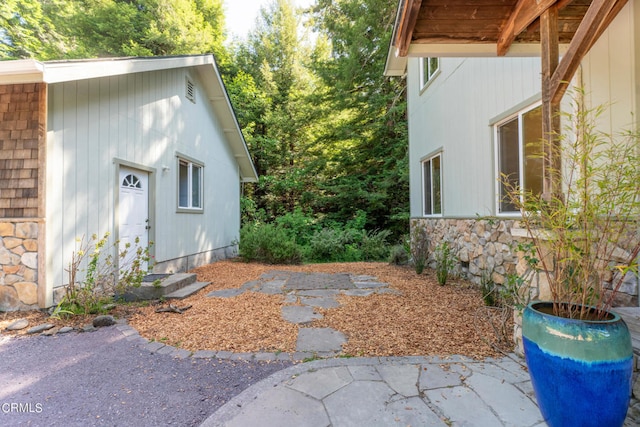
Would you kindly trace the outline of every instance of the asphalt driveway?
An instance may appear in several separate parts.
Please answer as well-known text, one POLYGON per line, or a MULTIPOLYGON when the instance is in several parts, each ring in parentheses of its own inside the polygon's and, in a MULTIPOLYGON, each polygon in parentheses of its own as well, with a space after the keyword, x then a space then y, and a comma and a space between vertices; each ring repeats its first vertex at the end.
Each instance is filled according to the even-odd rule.
POLYGON ((120 426, 158 426, 162 425, 197 426, 221 406, 246 388, 273 373, 291 365, 291 362, 255 362, 196 358, 192 357, 178 358, 171 355, 152 352, 145 348, 143 341, 126 337, 115 325, 92 332, 48 336, 11 337, 0 335, 0 426, 78 426, 97 425, 120 426))

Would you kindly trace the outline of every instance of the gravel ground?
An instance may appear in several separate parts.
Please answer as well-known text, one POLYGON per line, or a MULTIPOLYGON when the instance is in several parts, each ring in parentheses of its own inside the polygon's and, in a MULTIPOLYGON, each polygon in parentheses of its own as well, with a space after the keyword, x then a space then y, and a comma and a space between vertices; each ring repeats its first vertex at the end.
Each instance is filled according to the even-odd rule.
POLYGON ((166 355, 152 353, 127 339, 114 326, 87 333, 72 333, 55 336, 12 337, 0 335, 0 426, 90 426, 156 426, 165 425, 188 426, 198 425, 223 404, 246 388, 275 372, 291 365, 289 362, 252 362, 189 358, 179 359, 166 355))

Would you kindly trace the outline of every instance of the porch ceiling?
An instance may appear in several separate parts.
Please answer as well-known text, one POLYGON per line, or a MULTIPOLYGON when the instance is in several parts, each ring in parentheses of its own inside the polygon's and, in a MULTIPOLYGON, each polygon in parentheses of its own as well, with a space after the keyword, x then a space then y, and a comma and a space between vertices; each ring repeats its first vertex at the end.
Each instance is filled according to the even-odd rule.
POLYGON ((405 68, 407 56, 434 57, 456 56, 461 57, 486 56, 539 56, 541 52, 541 33, 540 16, 550 8, 557 10, 557 41, 563 51, 587 27, 596 33, 594 40, 602 33, 628 0, 399 0, 398 12, 387 63, 387 75, 397 75, 405 68), (602 12, 598 18, 585 23, 585 17, 592 3, 602 12), (604 4, 603 10, 599 4, 604 4))

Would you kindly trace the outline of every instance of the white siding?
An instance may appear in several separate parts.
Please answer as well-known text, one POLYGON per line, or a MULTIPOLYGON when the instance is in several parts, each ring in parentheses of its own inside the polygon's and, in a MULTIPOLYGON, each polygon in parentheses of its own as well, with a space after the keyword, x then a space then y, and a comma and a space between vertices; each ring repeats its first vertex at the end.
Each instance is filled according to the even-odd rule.
POLYGON ((532 58, 465 58, 441 58, 440 63, 441 72, 421 95, 418 88, 418 59, 410 59, 408 67, 408 108, 410 151, 411 216, 421 216, 422 194, 420 158, 443 147, 442 163, 443 217, 470 217, 493 214, 495 184, 493 174, 493 141, 490 120, 540 92, 539 75, 539 60, 532 58))
POLYGON ((630 128, 638 118, 634 116, 636 101, 635 64, 638 44, 634 43, 633 8, 639 6, 630 1, 623 9, 607 30, 596 43, 582 62, 582 70, 584 83, 586 90, 586 99, 588 106, 608 105, 608 108, 597 124, 608 133, 630 128))
MULTIPOLYGON (((408 107, 410 158, 411 217, 422 217, 421 158, 443 147, 442 165, 443 217, 473 218, 479 215, 495 215, 495 193, 496 185, 492 120, 530 101, 540 98, 540 58, 440 58, 441 72, 421 94, 419 88, 419 59, 411 58, 408 63, 408 107)), ((632 123, 636 102, 635 61, 638 54, 633 27, 633 2, 629 2, 585 59, 582 68, 589 104, 596 105, 609 102, 612 106, 601 122, 605 130, 629 128, 632 123)))
POLYGON ((185 78, 189 69, 169 70, 55 84, 49 86, 49 109, 47 147, 47 280, 49 286, 58 286, 68 281, 65 272, 73 250, 75 239, 94 234, 102 235, 109 230, 115 236, 117 213, 114 206, 118 191, 115 158, 154 170, 150 175, 155 185, 155 194, 151 194, 152 238, 155 242, 155 256, 158 261, 165 261, 231 245, 239 236, 239 176, 237 162, 224 140, 224 133, 215 117, 206 95, 200 88, 196 73, 190 75, 197 88, 195 105, 185 98, 185 78), (204 163, 204 214, 177 213, 177 151, 204 163))

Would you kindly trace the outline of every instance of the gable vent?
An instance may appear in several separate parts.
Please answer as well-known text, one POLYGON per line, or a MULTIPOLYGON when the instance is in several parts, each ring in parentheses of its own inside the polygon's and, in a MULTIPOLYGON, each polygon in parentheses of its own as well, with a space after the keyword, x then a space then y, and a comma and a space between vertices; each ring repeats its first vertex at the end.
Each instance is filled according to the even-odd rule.
POLYGON ((186 98, 190 100, 190 101, 194 103, 196 102, 195 95, 195 85, 192 80, 191 81, 188 77, 186 80, 186 98))

